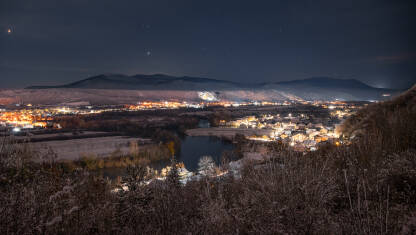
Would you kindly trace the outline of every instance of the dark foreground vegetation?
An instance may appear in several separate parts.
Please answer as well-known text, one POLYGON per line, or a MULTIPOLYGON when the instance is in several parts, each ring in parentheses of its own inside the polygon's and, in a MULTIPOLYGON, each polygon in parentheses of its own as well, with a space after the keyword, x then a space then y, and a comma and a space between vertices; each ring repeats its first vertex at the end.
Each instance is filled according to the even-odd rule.
POLYGON ((36 167, 30 162, 31 152, 18 146, 6 144, 1 145, 0 186, 0 234, 199 234, 283 234, 414 234, 416 229, 416 96, 414 90, 393 101, 370 106, 350 119, 344 126, 346 135, 355 136, 349 144, 340 147, 326 146, 317 151, 305 155, 287 150, 283 145, 275 144, 270 146, 271 159, 261 164, 247 164, 242 171, 241 178, 229 176, 218 179, 208 178, 183 185, 179 183, 177 171, 174 167, 166 181, 158 181, 147 185, 140 183, 149 176, 145 167, 138 165, 128 169, 128 176, 124 179, 130 190, 113 193, 110 183, 83 170, 68 173, 50 161, 36 167))

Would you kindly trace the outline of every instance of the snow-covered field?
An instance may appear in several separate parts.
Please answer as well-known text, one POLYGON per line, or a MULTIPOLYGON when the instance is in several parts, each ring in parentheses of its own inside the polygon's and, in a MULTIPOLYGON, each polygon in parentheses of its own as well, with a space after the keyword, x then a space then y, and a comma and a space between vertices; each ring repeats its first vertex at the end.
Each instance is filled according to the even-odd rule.
POLYGON ((54 141, 28 143, 33 150, 40 153, 40 155, 45 155, 51 150, 56 154, 57 158, 56 160, 76 160, 81 157, 86 156, 107 157, 116 152, 118 155, 127 154, 130 152, 130 143, 135 142, 141 142, 144 140, 139 138, 134 138, 119 136, 111 136, 109 137, 101 137, 95 138, 77 139, 54 141))
POLYGON ((72 138, 76 137, 80 138, 93 137, 98 137, 112 134, 107 132, 89 131, 85 131, 81 133, 77 133, 75 136, 72 132, 53 133, 47 134, 41 134, 26 136, 14 136, 13 138, 17 140, 31 140, 34 142, 37 140, 42 139, 46 139, 61 138, 59 137, 66 138, 72 138))
MULTIPOLYGON (((109 104, 134 104, 140 101, 149 100, 174 100, 201 101, 197 91, 169 90, 121 90, 99 89, 77 89, 62 88, 58 89, 16 89, 0 90, 0 104, 5 105, 13 104, 22 102, 26 104, 30 103, 33 104, 56 105, 60 104, 64 105, 109 104)), ((287 100, 288 98, 281 93, 275 90, 258 90, 254 91, 240 90, 231 90, 227 91, 221 91, 218 95, 219 100, 229 100, 233 101, 246 100, 287 100)))

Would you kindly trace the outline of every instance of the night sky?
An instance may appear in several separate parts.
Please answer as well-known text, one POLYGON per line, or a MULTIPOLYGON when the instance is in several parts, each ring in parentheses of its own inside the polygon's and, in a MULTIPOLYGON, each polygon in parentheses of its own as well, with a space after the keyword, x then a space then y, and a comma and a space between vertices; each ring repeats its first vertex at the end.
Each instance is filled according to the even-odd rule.
POLYGON ((71 82, 102 73, 145 74, 161 73, 179 76, 196 76, 243 82, 263 82, 302 79, 318 76, 324 76, 346 79, 354 78, 376 87, 407 88, 416 82, 416 1, 388 0, 310 0, 306 1, 286 0, 251 0, 191 0, 187 1, 169 0, 138 0, 132 1, 112 0, 0 0, 0 88, 25 87, 31 85, 55 85, 71 82))

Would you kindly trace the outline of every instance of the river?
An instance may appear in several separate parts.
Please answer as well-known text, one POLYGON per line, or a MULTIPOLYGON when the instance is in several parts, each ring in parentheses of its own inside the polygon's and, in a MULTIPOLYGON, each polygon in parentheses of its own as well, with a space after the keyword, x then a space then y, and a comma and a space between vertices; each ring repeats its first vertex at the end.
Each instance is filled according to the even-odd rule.
MULTIPOLYGON (((233 145, 216 137, 200 136, 186 136, 181 139, 181 150, 178 156, 176 156, 178 162, 183 162, 187 170, 195 172, 198 168, 198 164, 200 157, 210 155, 218 165, 221 161, 222 152, 229 151, 233 150, 233 145)), ((122 176, 126 174, 125 168, 107 168, 105 169, 101 169, 100 172, 104 177, 115 178, 118 176, 122 176)), ((170 164, 169 162, 160 162, 158 163, 152 163, 149 167, 159 170, 166 166, 170 164)))

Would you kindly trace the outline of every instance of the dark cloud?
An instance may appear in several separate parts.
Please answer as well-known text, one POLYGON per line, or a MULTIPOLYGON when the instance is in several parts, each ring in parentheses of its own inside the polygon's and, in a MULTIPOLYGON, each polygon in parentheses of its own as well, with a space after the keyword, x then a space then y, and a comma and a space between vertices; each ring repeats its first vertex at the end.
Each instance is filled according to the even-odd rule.
POLYGON ((301 1, 279 0, 248 1, 240 0, 219 1, 169 0, 136 1, 84 0, 61 1, 49 0, 36 1, 28 0, 0 0, 0 55, 0 75, 2 87, 22 87, 35 84, 59 84, 76 80, 100 73, 165 73, 173 75, 190 75, 237 81, 276 81, 298 79, 314 76, 328 76, 359 79, 372 85, 404 88, 414 83, 416 76, 415 66, 416 38, 415 28, 414 1, 373 0, 359 1, 305 0, 301 1))

